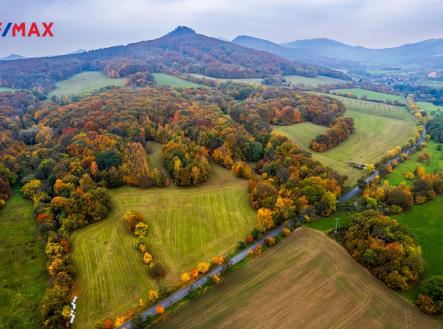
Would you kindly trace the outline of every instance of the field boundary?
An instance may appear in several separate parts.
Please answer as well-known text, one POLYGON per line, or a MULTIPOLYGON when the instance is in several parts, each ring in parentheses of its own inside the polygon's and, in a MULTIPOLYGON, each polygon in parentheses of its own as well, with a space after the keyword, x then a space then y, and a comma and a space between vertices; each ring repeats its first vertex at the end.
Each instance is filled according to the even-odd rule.
MULTIPOLYGON (((276 237, 285 227, 289 226, 294 227, 296 223, 292 220, 287 223, 285 223, 267 233, 261 238, 234 256, 230 258, 228 262, 218 266, 191 284, 180 289, 174 293, 140 313, 144 321, 148 317, 155 316, 157 313, 156 309, 160 306, 166 309, 187 296, 192 292, 198 289, 210 281, 211 277, 224 272, 229 268, 239 263, 250 255, 258 245, 263 245, 266 239, 272 237, 276 237)), ((132 320, 129 320, 117 328, 120 329, 133 329, 132 324, 132 320)))

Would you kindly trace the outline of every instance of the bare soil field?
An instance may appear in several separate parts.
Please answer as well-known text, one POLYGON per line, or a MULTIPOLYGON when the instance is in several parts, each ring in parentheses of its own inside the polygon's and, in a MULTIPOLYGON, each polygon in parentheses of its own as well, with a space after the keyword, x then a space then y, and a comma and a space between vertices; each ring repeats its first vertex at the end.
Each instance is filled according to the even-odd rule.
POLYGON ((243 267, 225 276, 221 287, 212 287, 203 295, 193 299, 150 326, 154 328, 313 328, 317 329, 326 328, 443 328, 443 318, 430 317, 421 313, 416 307, 385 286, 351 258, 343 248, 320 232, 302 227, 290 237, 260 256, 257 256, 243 267))

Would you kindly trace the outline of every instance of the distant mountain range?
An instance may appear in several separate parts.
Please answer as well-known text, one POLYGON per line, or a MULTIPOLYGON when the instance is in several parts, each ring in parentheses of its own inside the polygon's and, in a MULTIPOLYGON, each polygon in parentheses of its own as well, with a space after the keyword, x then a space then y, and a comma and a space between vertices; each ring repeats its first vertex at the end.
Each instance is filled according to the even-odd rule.
POLYGON ((71 53, 68 54, 80 54, 85 52, 88 51, 82 48, 80 48, 76 50, 71 52, 71 53))
POLYGON ((28 58, 17 54, 9 54, 11 55, 1 58, 0 59, 1 60, 5 60, 3 61, 11 60, 24 59, 28 58))
POLYGON ((360 46, 352 46, 331 39, 323 38, 300 40, 282 44, 278 44, 270 41, 249 36, 239 36, 232 41, 236 44, 258 50, 266 51, 286 58, 292 60, 296 60, 311 64, 322 65, 330 67, 354 69, 364 69, 368 66, 375 67, 377 66, 382 67, 417 68, 439 69, 443 68, 443 39, 432 39, 391 48, 373 49, 360 46))
POLYGON ((169 33, 157 39, 129 44, 125 46, 117 46, 61 56, 35 58, 22 61, 0 61, 0 73, 2 86, 21 88, 28 88, 39 86, 49 89, 54 87, 56 81, 62 80, 82 71, 98 70, 113 78, 130 76, 139 72, 160 72, 172 74, 185 73, 197 73, 218 78, 261 78, 276 75, 296 74, 306 76, 313 76, 322 75, 347 79, 346 75, 341 72, 317 66, 303 64, 268 52, 260 51, 199 34, 187 27, 182 26, 169 33))

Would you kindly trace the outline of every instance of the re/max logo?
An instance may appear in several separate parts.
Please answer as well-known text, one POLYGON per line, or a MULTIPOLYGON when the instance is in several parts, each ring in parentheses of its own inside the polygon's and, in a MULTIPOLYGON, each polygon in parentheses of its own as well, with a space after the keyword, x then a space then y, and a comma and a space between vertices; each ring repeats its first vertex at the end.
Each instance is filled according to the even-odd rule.
POLYGON ((0 22, 0 32, 1 37, 5 37, 9 36, 14 37, 53 37, 52 27, 54 23, 52 22, 45 22, 39 23, 35 22, 27 23, 24 22, 16 23, 11 22, 5 23, 0 22))

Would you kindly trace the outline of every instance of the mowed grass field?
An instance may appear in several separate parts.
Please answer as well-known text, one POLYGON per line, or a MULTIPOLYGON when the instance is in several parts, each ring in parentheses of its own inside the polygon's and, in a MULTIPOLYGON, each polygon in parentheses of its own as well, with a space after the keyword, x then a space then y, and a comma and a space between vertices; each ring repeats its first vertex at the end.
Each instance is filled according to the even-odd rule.
POLYGON ((0 211, 0 328, 41 328, 39 308, 40 300, 48 283, 46 268, 46 258, 44 249, 45 243, 38 235, 38 230, 33 215, 33 207, 32 202, 22 198, 17 190, 7 203, 6 207, 0 211))
POLYGON ((62 96, 86 95, 105 87, 114 86, 124 86, 126 83, 126 79, 112 79, 108 77, 101 72, 95 71, 91 71, 89 72, 82 72, 73 76, 68 79, 61 81, 56 84, 56 89, 50 92, 48 96, 49 98, 53 96, 64 97, 62 96))
POLYGON ((314 78, 295 75, 288 75, 283 77, 290 83, 294 85, 302 84, 303 85, 310 87, 317 87, 323 85, 334 84, 344 84, 349 83, 349 81, 328 77, 323 76, 319 76, 314 78))
MULTIPOLYGON (((416 205, 408 212, 393 216, 400 222, 406 226, 415 237, 422 249, 422 253, 425 263, 425 272, 423 277, 426 278, 432 275, 443 275, 443 222, 442 218, 443 200, 443 196, 437 198, 422 205, 416 205)), ((415 288, 407 295, 411 300, 415 300, 418 294, 418 288, 415 288)))
POLYGON ((376 102, 357 99, 330 94, 322 93, 315 93, 317 94, 334 98, 341 101, 345 104, 347 110, 357 112, 373 115, 389 118, 405 120, 411 120, 411 116, 406 107, 387 104, 376 102))
POLYGON ((336 93, 348 95, 352 95, 359 98, 365 97, 369 100, 373 100, 387 102, 392 102, 396 101, 400 102, 405 103, 405 99, 403 96, 399 95, 395 95, 384 93, 372 91, 360 88, 352 88, 350 89, 340 89, 332 90, 333 93, 336 93))
POLYGON ((189 301, 174 311, 150 326, 150 328, 179 328, 183 329, 198 328, 228 328, 232 329, 265 328, 310 328, 314 329, 347 328, 373 329, 378 328, 442 328, 443 324, 442 320, 426 316, 413 305, 409 303, 372 276, 369 272, 351 258, 343 248, 320 232, 311 229, 301 228, 288 238, 263 254, 252 259, 246 265, 222 277, 222 286, 209 288, 205 294, 189 301))
POLYGON ((411 158, 398 165, 390 174, 385 177, 391 184, 397 185, 404 181, 409 184, 413 183, 403 177, 406 172, 411 172, 413 173, 418 165, 424 168, 427 173, 431 173, 436 171, 443 172, 443 151, 437 150, 437 143, 433 141, 428 142, 428 146, 419 152, 415 153, 411 158), (418 158, 421 153, 426 153, 430 155, 430 159, 429 163, 425 162, 418 162, 418 158))
POLYGON ((348 165, 349 162, 354 162, 368 164, 377 162, 390 148, 404 144, 415 132, 415 125, 412 118, 403 107, 399 107, 389 106, 383 107, 384 104, 362 101, 363 106, 359 107, 354 105, 350 106, 347 102, 348 98, 342 97, 347 109, 345 115, 354 119, 356 130, 348 139, 330 150, 325 152, 314 152, 308 148, 312 139, 313 138, 324 131, 328 128, 307 122, 289 126, 273 126, 274 130, 286 136, 305 149, 311 152, 315 158, 324 164, 334 169, 342 175, 347 175, 348 179, 345 185, 354 185, 364 172, 353 168, 348 165))
POLYGON ((148 290, 171 286, 179 282, 182 272, 190 270, 202 261, 210 261, 212 256, 228 253, 235 249, 237 242, 245 237, 253 228, 256 222, 256 212, 248 205, 247 182, 236 178, 227 170, 215 166, 210 180, 202 186, 191 188, 170 187, 162 189, 144 189, 125 187, 111 190, 114 207, 107 219, 75 232, 72 238, 74 249, 73 257, 76 265, 78 278, 76 288, 79 294, 76 328, 90 328, 98 321, 121 314, 137 304, 140 297, 147 297, 148 290), (166 267, 168 274, 164 280, 154 281, 148 274, 148 267, 142 263, 142 255, 133 247, 137 239, 126 231, 122 219, 126 210, 136 210, 143 213, 149 226, 148 241, 148 249, 153 255, 155 261, 166 267))
POLYGON ((206 79, 215 80, 219 82, 225 82, 230 81, 235 82, 248 84, 255 85, 261 85, 262 79, 258 78, 246 78, 240 79, 242 78, 236 79, 226 79, 216 78, 204 75, 198 74, 190 74, 198 78, 202 78, 206 79))
POLYGON ((205 88, 206 86, 198 84, 185 80, 179 78, 174 76, 161 73, 153 73, 154 78, 157 85, 170 87, 185 88, 200 88, 204 87, 205 88))

